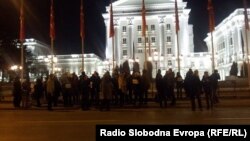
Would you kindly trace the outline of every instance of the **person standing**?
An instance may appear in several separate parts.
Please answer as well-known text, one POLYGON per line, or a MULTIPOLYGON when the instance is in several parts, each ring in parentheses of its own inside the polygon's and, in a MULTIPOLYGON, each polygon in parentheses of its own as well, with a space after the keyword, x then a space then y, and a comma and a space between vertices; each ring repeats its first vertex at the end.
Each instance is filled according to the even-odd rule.
POLYGON ((104 109, 108 111, 110 110, 110 102, 112 98, 113 88, 113 84, 111 76, 109 72, 107 71, 104 75, 101 81, 101 88, 100 97, 101 101, 100 110, 101 111, 104 109))
POLYGON ((205 94, 206 103, 207 107, 207 109, 210 109, 211 108, 213 104, 212 105, 211 88, 211 84, 209 75, 207 71, 205 71, 203 76, 202 79, 202 87, 205 94))
POLYGON ((46 84, 47 95, 48 107, 47 105, 48 110, 51 110, 49 111, 53 110, 52 107, 52 105, 54 97, 54 92, 55 88, 54 83, 55 85, 54 80, 54 75, 52 74, 50 74, 46 84))
POLYGON ((37 107, 41 107, 41 104, 40 99, 42 96, 44 91, 42 79, 41 78, 37 78, 34 88, 34 93, 35 99, 37 103, 36 105, 37 107))
POLYGON ((20 106, 20 105, 22 97, 22 88, 21 84, 20 77, 17 76, 14 81, 13 86, 13 93, 12 91, 13 95, 13 104, 15 108, 21 107, 20 106))
POLYGON ((202 111, 202 106, 201 99, 200 95, 201 97, 201 89, 202 87, 201 82, 199 76, 198 70, 195 70, 193 75, 192 78, 191 82, 192 86, 191 89, 192 87, 192 92, 190 94, 192 110, 195 111, 196 109, 196 105, 195 100, 197 99, 199 109, 202 111))
POLYGON ((217 90, 218 92, 218 81, 220 78, 220 74, 219 76, 218 70, 214 70, 213 74, 210 76, 211 84, 212 89, 211 90, 213 104, 219 103, 218 95, 217 90))

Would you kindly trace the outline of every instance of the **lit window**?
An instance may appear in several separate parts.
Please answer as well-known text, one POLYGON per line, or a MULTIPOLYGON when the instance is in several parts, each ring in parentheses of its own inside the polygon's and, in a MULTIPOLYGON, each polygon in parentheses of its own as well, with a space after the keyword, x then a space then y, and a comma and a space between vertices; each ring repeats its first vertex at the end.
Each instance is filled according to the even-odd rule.
POLYGON ((172 61, 170 60, 168 60, 168 66, 172 66, 172 61))
POLYGON ((141 25, 138 25, 137 27, 137 31, 141 31, 141 25))
POLYGON ((127 50, 123 50, 123 56, 126 56, 127 54, 127 50))
POLYGON ((138 38, 138 43, 142 43, 142 38, 138 38))
POLYGON ((123 26, 122 29, 123 32, 126 32, 126 26, 123 26))
POLYGON ((171 30, 171 25, 169 24, 167 24, 166 27, 167 30, 171 30))
POLYGON ((157 42, 156 41, 155 37, 151 37, 152 44, 153 43, 157 42))
POLYGON ((172 54, 172 49, 171 48, 167 48, 167 54, 172 54))
POLYGON ((167 42, 171 42, 171 37, 169 36, 167 36, 167 42))
POLYGON ((127 44, 127 40, 128 39, 124 38, 123 37, 122 44, 127 44))
POLYGON ((155 29, 155 25, 151 25, 151 31, 154 31, 155 29))

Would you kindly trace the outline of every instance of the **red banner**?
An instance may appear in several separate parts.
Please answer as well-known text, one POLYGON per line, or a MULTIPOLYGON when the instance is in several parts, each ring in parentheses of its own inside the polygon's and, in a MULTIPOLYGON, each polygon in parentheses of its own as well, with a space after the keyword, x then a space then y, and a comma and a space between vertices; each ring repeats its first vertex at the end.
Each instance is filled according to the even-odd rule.
POLYGON ((180 29, 179 24, 179 20, 178 9, 177 0, 175 0, 175 13, 176 27, 176 32, 177 34, 180 29))
POLYGON ((50 13, 50 36, 51 40, 54 40, 55 38, 55 29, 54 16, 54 12, 53 7, 54 3, 53 0, 51 0, 50 13))
POLYGON ((215 26, 214 11, 212 3, 212 0, 208 0, 208 8, 207 6, 209 17, 209 32, 215 31, 214 30, 215 26))
POLYGON ((19 38, 21 42, 24 42, 25 38, 24 23, 24 17, 23 4, 23 0, 21 0, 20 15, 20 31, 19 38))
POLYGON ((113 17, 113 13, 112 0, 111 0, 110 4, 111 2, 110 7, 110 32, 109 35, 110 33, 109 37, 113 37, 115 33, 114 28, 113 17))
POLYGON ((84 22, 84 18, 83 5, 83 0, 81 0, 80 13, 80 35, 83 40, 85 37, 84 26, 85 28, 84 22))
POLYGON ((145 38, 146 34, 146 12, 144 0, 142 0, 142 36, 144 36, 145 38))

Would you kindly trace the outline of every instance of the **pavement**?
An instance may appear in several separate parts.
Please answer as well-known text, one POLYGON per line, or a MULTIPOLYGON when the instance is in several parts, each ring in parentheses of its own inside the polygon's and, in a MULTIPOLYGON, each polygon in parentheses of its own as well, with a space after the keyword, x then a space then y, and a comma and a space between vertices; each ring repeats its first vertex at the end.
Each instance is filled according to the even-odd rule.
MULTIPOLYGON (((209 110, 203 109, 202 111, 198 110, 194 111, 191 110, 190 102, 188 99, 178 100, 176 106, 169 106, 166 108, 160 108, 158 103, 151 101, 142 107, 134 107, 130 105, 127 105, 123 107, 113 106, 110 111, 101 111, 97 108, 93 107, 87 111, 82 111, 79 106, 67 107, 60 105, 52 111, 48 111, 44 100, 41 109, 32 105, 31 107, 26 109, 20 108, 14 108, 12 104, 12 99, 11 95, 5 94, 5 98, 0 103, 0 141, 55 141, 53 140, 62 141, 96 141, 96 125, 102 124, 109 125, 167 125, 246 125, 250 125, 250 96, 248 89, 232 90, 234 89, 226 89, 220 91, 220 103, 216 104, 214 108, 209 110)), ((205 100, 203 99, 203 104, 205 107, 205 100)))

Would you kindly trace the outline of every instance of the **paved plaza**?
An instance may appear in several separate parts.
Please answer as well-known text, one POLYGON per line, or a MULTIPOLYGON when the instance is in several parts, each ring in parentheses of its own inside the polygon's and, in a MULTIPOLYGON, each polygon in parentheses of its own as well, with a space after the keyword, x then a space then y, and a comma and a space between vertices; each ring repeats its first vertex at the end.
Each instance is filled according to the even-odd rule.
MULTIPOLYGON (((99 111, 98 109, 94 108, 88 111, 83 111, 78 107, 58 107, 51 111, 47 111, 45 104, 41 109, 33 106, 28 109, 17 109, 13 108, 11 102, 7 101, 0 102, 0 140, 3 141, 95 141, 95 126, 99 124, 172 124, 177 125, 188 124, 194 125, 195 124, 233 124, 250 125, 250 98, 246 97, 229 97, 227 98, 221 98, 220 103, 215 106, 213 110, 206 110, 204 107, 203 111, 191 111, 190 102, 186 100, 177 101, 177 105, 173 107, 170 106, 166 108, 159 108, 159 104, 152 101, 148 105, 141 108, 133 108, 132 106, 118 107, 114 107, 109 111, 99 111)), ((205 105, 205 101, 203 101, 203 105, 205 105)))

